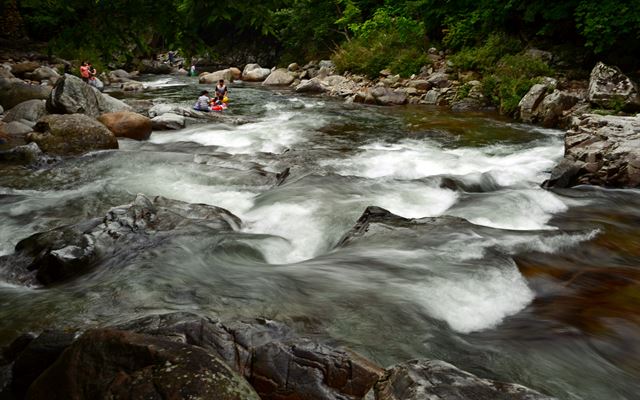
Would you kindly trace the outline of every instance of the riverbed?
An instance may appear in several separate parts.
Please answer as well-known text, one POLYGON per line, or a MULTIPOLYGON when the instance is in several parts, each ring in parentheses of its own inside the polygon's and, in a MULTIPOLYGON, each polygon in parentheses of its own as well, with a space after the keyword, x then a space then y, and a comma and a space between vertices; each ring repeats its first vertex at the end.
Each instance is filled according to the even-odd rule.
MULTIPOLYGON (((95 270, 75 280, 45 289, 0 281, 0 344, 7 344, 22 331, 107 325, 158 312, 189 311, 223 319, 263 317, 282 321, 316 340, 352 348, 384 366, 415 358, 439 358, 483 377, 516 382, 562 399, 636 399, 640 384, 640 191, 583 187, 553 191, 539 187, 563 154, 563 132, 508 121, 496 115, 457 113, 424 106, 383 107, 347 104, 335 98, 300 96, 288 90, 266 89, 257 84, 231 84, 229 114, 245 118, 244 124, 216 123, 193 125, 178 131, 154 132, 148 142, 120 140, 120 150, 91 153, 36 170, 5 166, 0 176, 0 255, 10 254, 18 240, 41 231, 104 215, 111 207, 132 202, 137 193, 223 207, 242 219, 242 227, 232 234, 183 238, 132 257, 129 263, 95 270), (433 229, 429 235, 406 235, 397 230, 345 246, 337 246, 368 206, 378 206, 405 218, 457 216, 474 224, 433 229), (285 172, 289 174, 279 186, 265 176, 285 172)), ((191 106, 201 88, 192 78, 146 77, 153 90, 135 96, 140 99, 191 106)))

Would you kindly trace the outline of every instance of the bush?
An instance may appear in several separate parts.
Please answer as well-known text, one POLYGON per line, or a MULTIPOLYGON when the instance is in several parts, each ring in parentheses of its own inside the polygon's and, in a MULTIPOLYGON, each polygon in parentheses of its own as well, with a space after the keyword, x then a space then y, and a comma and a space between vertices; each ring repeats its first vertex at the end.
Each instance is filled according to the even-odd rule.
POLYGON ((348 25, 355 37, 338 48, 333 57, 334 62, 339 72, 349 71, 364 74, 370 77, 377 77, 382 69, 389 68, 393 72, 404 76, 408 76, 419 71, 421 66, 428 62, 424 52, 425 37, 423 24, 414 20, 401 16, 396 16, 386 9, 379 9, 372 18, 360 24, 354 24, 348 25))
POLYGON ((471 48, 467 47, 463 49, 450 58, 458 70, 475 70, 484 73, 495 69, 497 62, 504 56, 510 54, 515 54, 522 50, 522 45, 519 40, 513 38, 502 34, 492 34, 487 39, 485 43, 480 47, 475 47, 471 48))
POLYGON ((532 58, 525 55, 508 55, 501 58, 496 67, 492 75, 484 80, 483 85, 483 91, 486 97, 495 104, 499 105, 501 113, 509 115, 513 115, 517 108, 520 101, 533 85, 538 82, 540 77, 553 74, 553 70, 545 63, 541 60, 532 58))

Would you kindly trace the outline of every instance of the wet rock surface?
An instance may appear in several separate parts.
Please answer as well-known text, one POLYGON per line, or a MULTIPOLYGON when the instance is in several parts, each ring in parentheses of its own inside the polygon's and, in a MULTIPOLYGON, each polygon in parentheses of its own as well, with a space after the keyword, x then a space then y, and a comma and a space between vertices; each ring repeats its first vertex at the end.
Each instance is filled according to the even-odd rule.
POLYGON ((500 382, 480 378, 443 361, 436 360, 424 361, 415 360, 397 365, 387 370, 384 377, 375 385, 375 400, 421 400, 425 399, 454 400, 551 400, 554 398, 539 393, 520 385, 500 382))
POLYGON ((150 137, 152 129, 152 123, 150 119, 146 117, 136 113, 125 111, 120 112, 106 113, 97 118, 104 125, 117 137, 123 137, 138 140, 146 140, 150 137))
POLYGON ((33 235, 20 241, 16 246, 16 253, 0 258, 0 265, 5 267, 4 273, 10 273, 17 282, 34 283, 34 271, 37 282, 48 285, 67 280, 85 273, 98 266, 121 266, 128 258, 136 255, 139 251, 150 249, 164 242, 183 235, 204 232, 232 231, 239 228, 240 220, 228 211, 217 207, 199 204, 191 204, 159 197, 151 199, 139 194, 133 203, 111 209, 104 218, 91 219, 75 225, 66 226, 33 235))
POLYGON ((565 158, 553 170, 550 179, 543 184, 544 187, 569 187, 581 184, 589 184, 609 187, 626 188, 635 188, 640 186, 640 117, 601 116, 594 114, 585 114, 584 116, 574 118, 572 126, 565 136, 565 158))

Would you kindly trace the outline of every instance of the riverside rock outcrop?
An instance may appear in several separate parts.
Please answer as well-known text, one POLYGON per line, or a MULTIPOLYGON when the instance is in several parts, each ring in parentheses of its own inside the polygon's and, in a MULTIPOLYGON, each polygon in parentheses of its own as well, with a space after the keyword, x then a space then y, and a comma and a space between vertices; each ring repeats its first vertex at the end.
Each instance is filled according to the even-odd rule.
POLYGON ((594 105, 609 109, 620 108, 629 111, 636 111, 640 110, 640 95, 637 85, 625 75, 616 66, 609 66, 599 62, 593 69, 590 76, 588 92, 588 99, 594 105))
POLYGON ((44 153, 63 156, 82 154, 93 150, 118 149, 118 143, 114 134, 102 124, 94 119, 82 114, 71 114, 67 115, 47 115, 40 119, 33 128, 34 132, 27 135, 27 142, 35 142, 44 153))
POLYGON ((640 117, 603 116, 594 114, 586 114, 579 117, 574 117, 572 124, 565 137, 565 157, 553 170, 550 179, 543 184, 544 187, 569 187, 581 184, 588 184, 608 187, 625 188, 635 188, 640 187, 640 117))
POLYGON ((14 78, 6 78, 0 77, 0 106, 6 109, 10 109, 19 104, 25 101, 35 99, 47 99, 51 92, 51 87, 47 86, 29 84, 14 78))

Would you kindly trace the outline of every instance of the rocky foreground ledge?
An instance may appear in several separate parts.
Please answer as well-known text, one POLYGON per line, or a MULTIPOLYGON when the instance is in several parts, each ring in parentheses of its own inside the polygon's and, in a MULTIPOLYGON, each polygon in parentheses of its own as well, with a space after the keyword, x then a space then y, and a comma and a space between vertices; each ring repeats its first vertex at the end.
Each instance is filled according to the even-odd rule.
POLYGON ((38 335, 27 333, 20 336, 4 350, 0 359, 0 396, 4 399, 156 399, 284 400, 288 399, 347 400, 356 399, 381 400, 456 399, 491 400, 498 399, 547 400, 551 398, 519 385, 499 382, 479 378, 442 361, 432 360, 416 360, 396 365, 386 370, 348 349, 336 349, 298 336, 285 326, 277 322, 261 319, 245 322, 226 323, 188 313, 173 313, 146 317, 125 324, 81 332, 45 331, 38 335))

